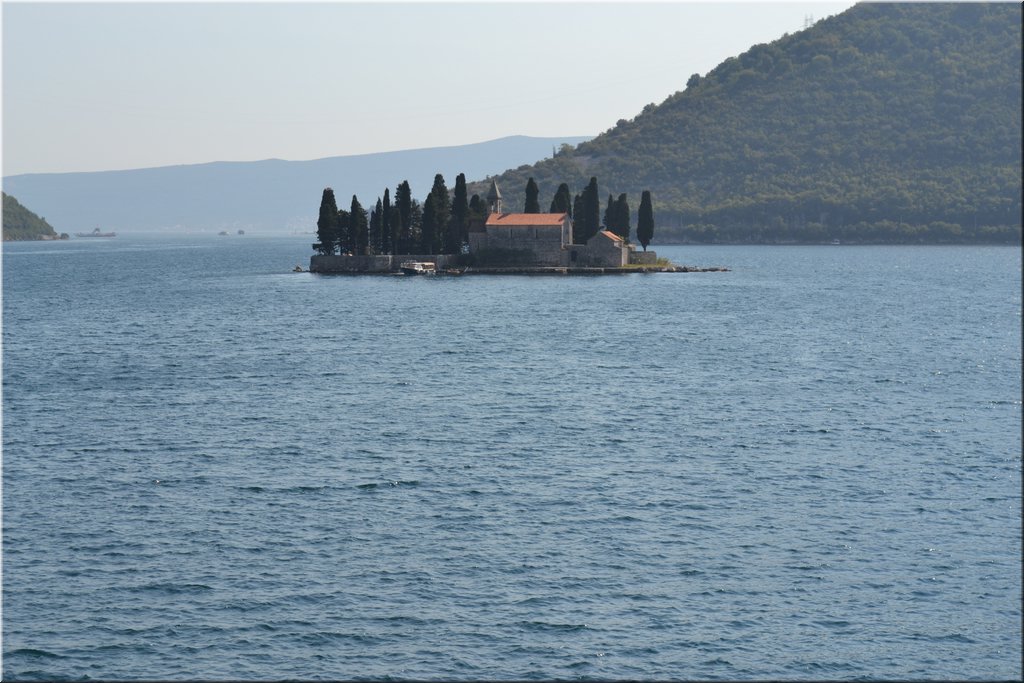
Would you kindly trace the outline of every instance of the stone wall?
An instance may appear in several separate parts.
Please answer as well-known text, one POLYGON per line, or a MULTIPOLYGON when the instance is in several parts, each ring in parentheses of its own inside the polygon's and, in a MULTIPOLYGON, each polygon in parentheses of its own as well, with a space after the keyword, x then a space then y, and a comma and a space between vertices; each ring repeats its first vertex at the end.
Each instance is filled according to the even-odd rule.
POLYGON ((653 251, 631 251, 629 255, 629 265, 657 265, 657 254, 653 251))
POLYGON ((398 272, 403 261, 421 261, 434 262, 439 269, 458 265, 459 255, 388 255, 366 256, 332 256, 312 255, 310 261, 309 272, 318 273, 381 273, 398 272))
POLYGON ((490 250, 504 250, 512 252, 532 252, 535 258, 534 263, 539 266, 563 266, 562 226, 488 226, 486 233, 470 234, 470 253, 478 253, 490 250))
POLYGON ((626 247, 620 242, 613 241, 599 234, 589 240, 586 245, 571 245, 568 250, 569 254, 568 266, 575 267, 597 267, 601 268, 620 267, 628 263, 628 252, 626 247))

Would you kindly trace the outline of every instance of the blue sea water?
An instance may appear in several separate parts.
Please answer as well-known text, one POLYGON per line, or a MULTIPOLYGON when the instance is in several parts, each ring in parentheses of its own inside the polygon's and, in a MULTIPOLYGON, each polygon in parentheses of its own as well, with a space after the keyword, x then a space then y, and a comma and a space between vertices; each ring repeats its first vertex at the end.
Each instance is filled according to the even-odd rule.
POLYGON ((200 237, 3 244, 3 676, 5 680, 104 679, 1021 679, 1021 250, 1009 247, 661 247, 658 252, 684 265, 727 266, 731 272, 590 277, 333 277, 289 272, 308 261, 310 238, 200 237))

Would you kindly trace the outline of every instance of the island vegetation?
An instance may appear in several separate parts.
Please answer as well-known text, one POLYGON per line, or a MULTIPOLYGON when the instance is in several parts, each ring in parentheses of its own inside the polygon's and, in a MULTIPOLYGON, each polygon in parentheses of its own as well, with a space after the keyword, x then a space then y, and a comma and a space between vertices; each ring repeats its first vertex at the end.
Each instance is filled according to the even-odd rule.
POLYGON ((3 241, 53 240, 70 238, 66 233, 58 234, 46 220, 20 204, 16 198, 2 192, 3 213, 2 234, 3 241))
POLYGON ((468 243, 469 221, 485 217, 487 207, 477 194, 467 200, 465 174, 458 174, 453 193, 449 192, 442 174, 437 173, 431 190, 422 204, 413 197, 407 179, 396 186, 393 202, 388 187, 368 212, 354 194, 346 208, 339 208, 333 189, 329 187, 323 190, 317 223, 317 242, 313 248, 321 255, 342 254, 364 255, 371 254, 422 254, 461 253, 468 243))
MULTIPOLYGON (((1021 7, 1019 3, 861 3, 843 13, 729 59, 705 75, 692 74, 683 89, 578 147, 565 145, 551 158, 494 177, 504 187, 520 187, 532 178, 531 196, 554 193, 562 182, 581 186, 594 176, 602 177, 601 196, 654 190, 660 241, 767 243, 843 241, 857 243, 1020 243, 1022 206, 1021 7)), ((469 192, 480 192, 491 178, 470 185, 469 192)))
MULTIPOLYGON (((355 194, 345 208, 339 208, 333 187, 324 188, 318 214, 315 250, 319 255, 452 254, 467 254, 469 245, 469 232, 472 224, 485 222, 492 206, 477 193, 467 199, 467 185, 464 173, 457 176, 453 190, 449 190, 442 174, 438 173, 426 198, 422 203, 413 198, 408 179, 395 186, 394 201, 388 187, 370 210, 365 209, 355 194)), ((568 213, 573 225, 573 244, 585 244, 603 229, 608 229, 630 244, 631 216, 627 193, 621 193, 616 199, 609 195, 602 221, 597 178, 592 176, 585 187, 570 200, 571 192, 567 183, 561 183, 555 191, 547 213, 568 213)), ((645 252, 654 234, 654 216, 650 190, 642 192, 636 236, 645 252)), ((523 198, 524 213, 541 213, 540 194, 537 184, 532 177, 526 181, 523 198)))

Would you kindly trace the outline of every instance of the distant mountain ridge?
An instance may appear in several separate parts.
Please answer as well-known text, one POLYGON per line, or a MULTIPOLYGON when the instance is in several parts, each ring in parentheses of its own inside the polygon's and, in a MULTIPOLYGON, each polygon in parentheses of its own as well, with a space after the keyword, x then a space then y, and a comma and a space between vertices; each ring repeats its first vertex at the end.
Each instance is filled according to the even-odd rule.
MULTIPOLYGON (((642 189, 652 190, 657 226, 654 239, 709 242, 851 241, 856 242, 1021 242, 1021 4, 972 3, 870 3, 863 3, 801 31, 728 59, 703 77, 693 75, 683 90, 575 148, 530 166, 509 170, 496 177, 511 210, 522 207, 526 180, 533 176, 540 189, 541 207, 546 210, 559 183, 567 182, 573 194, 580 192, 592 176, 598 178, 600 198, 627 192, 634 218, 642 189)), ((484 191, 483 182, 470 187, 470 192, 484 191)))
POLYGON ((71 232, 98 225, 109 231, 217 231, 227 229, 279 233, 314 230, 322 190, 329 185, 346 206, 354 193, 364 206, 372 206, 388 187, 393 193, 398 182, 408 180, 416 197, 425 197, 436 173, 443 173, 450 184, 459 172, 476 179, 549 156, 562 144, 575 145, 589 138, 585 136, 555 137, 512 136, 475 144, 327 158, 305 161, 268 160, 251 162, 222 162, 115 171, 16 175, 3 178, 4 189, 42 213, 59 230, 71 232))

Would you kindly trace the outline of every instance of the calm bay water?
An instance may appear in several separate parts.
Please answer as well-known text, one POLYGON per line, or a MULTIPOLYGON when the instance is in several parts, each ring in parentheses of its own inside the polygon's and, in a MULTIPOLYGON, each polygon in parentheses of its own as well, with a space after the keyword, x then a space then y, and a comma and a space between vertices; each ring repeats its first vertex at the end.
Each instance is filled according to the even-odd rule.
POLYGON ((1013 248, 865 247, 662 247, 659 252, 682 264, 730 267, 732 272, 608 277, 327 277, 288 272, 308 260, 310 238, 229 237, 3 244, 3 678, 767 679, 1021 678, 1021 251, 1013 248))

